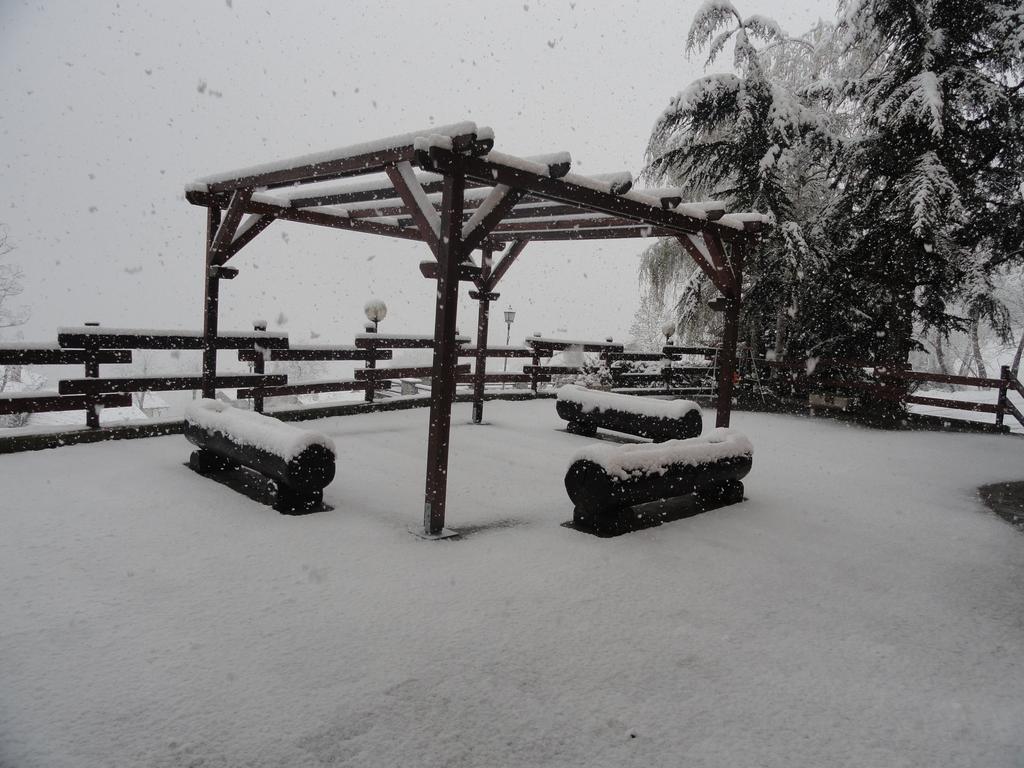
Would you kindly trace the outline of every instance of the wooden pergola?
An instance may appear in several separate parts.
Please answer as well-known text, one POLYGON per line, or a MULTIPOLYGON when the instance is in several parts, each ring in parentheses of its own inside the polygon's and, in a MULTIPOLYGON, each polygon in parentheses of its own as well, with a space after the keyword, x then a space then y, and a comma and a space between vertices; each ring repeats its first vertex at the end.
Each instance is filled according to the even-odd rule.
POLYGON ((288 221, 424 242, 434 258, 420 264, 421 273, 437 283, 423 531, 430 538, 444 535, 451 411, 459 350, 455 337, 459 282, 470 282, 470 297, 479 302, 473 413, 475 423, 482 419, 489 308, 499 282, 530 242, 655 237, 674 237, 722 294, 717 304, 725 316, 717 407, 717 426, 729 425, 744 258, 766 222, 761 214, 728 214, 719 203, 687 203, 676 188, 634 190, 630 173, 584 176, 572 173, 569 153, 522 158, 493 151, 493 131, 464 122, 203 178, 185 190, 188 202, 207 208, 202 389, 205 398, 215 394, 219 285, 238 274, 227 262, 276 220, 288 221), (361 176, 359 181, 337 181, 361 176))

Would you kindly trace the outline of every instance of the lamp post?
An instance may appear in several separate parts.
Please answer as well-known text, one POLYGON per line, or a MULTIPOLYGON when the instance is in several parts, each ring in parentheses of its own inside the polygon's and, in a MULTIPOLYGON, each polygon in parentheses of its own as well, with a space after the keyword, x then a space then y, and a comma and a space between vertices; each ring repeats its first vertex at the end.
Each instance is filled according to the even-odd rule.
POLYGON ((377 332, 379 322, 385 318, 387 313, 387 308, 385 303, 378 299, 371 299, 364 305, 364 310, 366 317, 374 324, 373 333, 377 332))
MULTIPOLYGON (((504 317, 507 327, 506 346, 510 346, 511 326, 514 321, 516 312, 509 306, 504 312, 504 317)), ((506 356, 503 360, 503 371, 507 372, 508 357, 506 356)), ((506 388, 504 381, 502 384, 502 389, 506 388)))
POLYGON ((669 320, 663 324, 661 330, 665 338, 665 344, 668 345, 672 336, 676 330, 676 325, 675 321, 669 320))

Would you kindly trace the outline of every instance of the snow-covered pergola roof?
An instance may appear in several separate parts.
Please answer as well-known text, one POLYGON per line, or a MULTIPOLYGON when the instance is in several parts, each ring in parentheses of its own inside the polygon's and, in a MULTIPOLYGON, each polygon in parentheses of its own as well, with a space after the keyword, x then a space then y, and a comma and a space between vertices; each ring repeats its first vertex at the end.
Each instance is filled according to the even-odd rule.
MULTIPOLYGON (((207 265, 204 326, 204 396, 212 396, 216 365, 218 282, 238 274, 225 264, 276 219, 424 242, 435 258, 419 265, 424 276, 437 280, 437 307, 424 527, 428 534, 436 535, 443 528, 450 415, 458 350, 454 337, 459 281, 474 283, 470 296, 481 303, 477 337, 486 340, 489 302, 497 298, 495 287, 529 242, 656 237, 674 237, 724 296, 725 325, 717 424, 728 426, 744 254, 768 221, 759 213, 729 213, 720 202, 685 202, 682 190, 671 188, 636 190, 629 172, 587 176, 571 173, 572 159, 567 152, 525 158, 494 151, 494 131, 467 121, 208 176, 186 187, 187 201, 207 208, 207 265)), ((478 346, 473 420, 479 421, 482 410, 486 341, 478 346)))

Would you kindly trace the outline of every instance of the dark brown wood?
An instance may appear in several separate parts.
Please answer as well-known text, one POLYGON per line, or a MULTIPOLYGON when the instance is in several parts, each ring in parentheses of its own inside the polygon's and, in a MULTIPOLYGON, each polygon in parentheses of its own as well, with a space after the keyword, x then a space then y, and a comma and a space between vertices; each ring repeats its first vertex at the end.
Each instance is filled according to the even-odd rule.
POLYGON ((738 288, 742 285, 742 275, 745 245, 737 242, 732 244, 733 267, 735 286, 735 294, 728 296, 729 304, 724 314, 724 325, 722 343, 718 359, 720 372, 716 410, 716 427, 729 427, 730 425, 734 379, 737 367, 736 353, 739 327, 739 316, 741 308, 741 299, 738 288))
MULTIPOLYGON (((492 358, 533 358, 534 352, 528 348, 487 348, 485 352, 487 357, 492 358)), ((459 351, 459 357, 477 357, 477 348, 461 348, 459 351)))
MULTIPOLYGON (((258 349, 248 350, 253 353, 252 368, 252 372, 257 375, 264 375, 266 372, 266 355, 270 350, 258 349)), ((264 397, 261 389, 258 389, 253 396, 253 410, 258 413, 264 413, 264 397)), ((236 392, 236 398, 241 398, 240 394, 236 392)), ((239 355, 241 358, 241 350, 239 355)))
POLYGON ((558 230, 547 232, 541 231, 506 233, 498 232, 492 233, 492 238, 500 242, 514 240, 537 241, 574 241, 653 238, 670 237, 675 234, 672 230, 655 228, 647 225, 638 225, 629 227, 617 227, 611 228, 558 230))
MULTIPOLYGON (((486 383, 496 384, 499 383, 528 383, 532 381, 533 377, 527 374, 517 373, 498 372, 496 373, 487 373, 485 377, 486 383)), ((470 374, 457 374, 456 379, 457 383, 464 384, 474 384, 476 375, 474 372, 470 374)), ((545 382, 551 381, 551 377, 542 375, 537 377, 538 381, 545 382)), ((489 399, 485 393, 484 400, 489 399)))
POLYGON ((962 401, 940 398, 927 397, 914 395, 907 395, 904 400, 907 404, 914 404, 925 405, 944 408, 997 414, 999 410, 998 404, 962 401))
MULTIPOLYGON (((434 338, 425 336, 382 336, 377 337, 373 336, 357 336, 355 340, 355 346, 359 348, 382 348, 399 349, 422 348, 432 348, 436 345, 434 338)), ((469 341, 468 337, 457 337, 455 341, 460 345, 469 341)))
POLYGON ((26 348, 5 348, 0 345, 0 365, 47 365, 84 364, 88 361, 93 360, 98 364, 129 364, 132 360, 132 354, 130 350, 102 350, 95 352, 84 349, 67 349, 50 347, 26 348))
POLYGON ((1003 427, 1005 415, 1007 409, 1009 380, 1011 376, 1010 366, 1003 365, 1000 370, 1000 382, 997 397, 997 409, 995 422, 997 427, 1003 427))
POLYGON ((605 359, 610 363, 622 361, 645 361, 652 362, 661 361, 665 359, 664 353, 626 352, 610 352, 605 355, 605 359))
POLYGON ((424 533, 429 536, 441 535, 444 527, 447 493, 447 482, 451 413, 451 404, 455 391, 456 362, 459 351, 456 336, 459 283, 459 268, 464 259, 461 237, 465 175, 462 169, 463 158, 453 155, 453 161, 449 166, 442 193, 441 236, 437 259, 440 268, 437 277, 434 344, 424 503, 424 533))
MULTIPOLYGON (((471 282, 475 284, 480 281, 481 269, 473 264, 463 263, 458 266, 458 280, 465 282, 471 282)), ((437 279, 438 269, 438 264, 435 262, 424 261, 419 264, 419 269, 424 277, 430 279, 437 279)))
MULTIPOLYGON (((266 172, 258 172, 208 184, 207 188, 211 192, 228 191, 244 187, 267 187, 271 188, 331 180, 369 173, 383 171, 386 166, 411 161, 416 157, 412 144, 327 160, 321 159, 311 162, 297 164, 293 167, 266 172)), ((464 147, 472 153, 485 154, 494 145, 492 140, 477 139, 474 133, 452 137, 453 145, 464 147)), ((423 134, 429 136, 429 128, 423 134)))
POLYGON ((492 231, 523 197, 523 192, 500 184, 493 188, 489 196, 478 210, 488 210, 481 216, 474 214, 465 225, 463 229, 463 247, 465 252, 469 252, 480 246, 492 231))
POLYGON ((456 162, 460 162, 467 177, 481 182, 504 184, 543 199, 561 203, 578 204, 596 212, 604 212, 611 216, 619 216, 653 227, 662 228, 675 233, 700 232, 708 223, 673 211, 653 208, 641 202, 575 184, 526 171, 478 157, 457 158, 453 153, 435 147, 430 154, 430 158, 436 169, 444 173, 450 172, 456 162))
MULTIPOLYGON (((391 360, 393 355, 392 350, 384 349, 358 348, 348 346, 325 346, 321 347, 292 347, 284 349, 266 349, 265 358, 274 361, 345 361, 366 360, 372 357, 376 360, 391 360)), ((238 351, 238 360, 246 362, 253 362, 259 354, 253 349, 244 349, 238 351)))
POLYGON ((220 251, 219 263, 224 264, 268 227, 277 217, 272 214, 250 214, 250 219, 242 223, 231 242, 220 251))
MULTIPOLYGON (((254 399, 254 404, 257 398, 264 398, 324 393, 346 391, 362 391, 368 386, 366 382, 359 380, 335 380, 333 381, 312 381, 273 387, 262 387, 242 388, 237 390, 237 399, 254 399)), ((392 382, 387 379, 376 379, 369 385, 379 390, 385 390, 391 387, 392 382)))
MULTIPOLYGON (((375 234, 407 240, 421 241, 422 237, 417 230, 409 228, 405 229, 387 224, 318 211, 293 208, 264 201, 250 201, 246 207, 246 213, 271 214, 282 220, 346 230, 375 234)), ((191 191, 186 193, 186 199, 193 204, 210 207, 217 207, 217 198, 207 193, 191 191)))
POLYGON ((575 231, 579 230, 602 229, 610 227, 625 227, 636 228, 636 223, 632 220, 619 217, 604 217, 596 218, 589 214, 582 213, 578 216, 546 219, 539 221, 504 221, 492 231, 497 235, 512 232, 575 231), (587 219, 583 216, 592 216, 587 219))
MULTIPOLYGON (((99 362, 100 346, 95 337, 86 340, 85 345, 86 358, 84 364, 84 376, 96 380, 99 376, 99 362)), ((99 401, 94 397, 87 397, 86 414, 86 424, 88 428, 95 429, 100 428, 100 420, 99 401)), ((98 323, 90 323, 86 324, 98 326, 98 323)))
POLYGON ((1005 406, 1007 412, 1008 412, 1015 417, 1022 427, 1024 425, 1024 415, 1015 405, 1011 400, 1007 399, 1005 406))
POLYGON ((581 366, 553 366, 527 365, 523 367, 523 372, 526 374, 538 373, 548 375, 568 375, 578 373, 583 370, 581 366))
POLYGON ((534 349, 549 352, 571 349, 579 349, 584 352, 596 352, 600 353, 613 352, 624 352, 623 345, 611 342, 565 340, 547 339, 532 337, 526 339, 526 344, 534 349))
MULTIPOLYGON (((201 376, 140 376, 130 377, 63 379, 58 381, 58 392, 62 395, 79 395, 118 392, 165 391, 196 390, 204 383, 201 376)), ((222 388, 235 388, 260 384, 264 386, 284 386, 287 382, 287 376, 277 374, 267 375, 245 374, 235 374, 216 377, 214 386, 222 388)))
POLYGON ((0 393, 0 415, 10 414, 81 410, 86 410, 87 414, 89 409, 96 405, 104 407, 128 407, 132 405, 132 397, 130 393, 108 393, 110 394, 65 396, 49 394, 42 394, 20 397, 5 397, 0 393))
POLYGON ((436 257, 438 252, 439 244, 440 220, 439 214, 427 200, 426 195, 407 161, 395 166, 390 166, 385 169, 388 176, 410 214, 422 238, 436 257))
MULTIPOLYGON (((384 379, 416 378, 429 377, 433 372, 433 367, 418 366, 416 367, 357 369, 354 372, 355 379, 361 382, 384 379)), ((471 368, 469 364, 460 364, 454 367, 454 371, 458 373, 470 373, 471 368)))
POLYGON ((730 298, 734 296, 735 289, 732 277, 724 275, 717 270, 714 265, 709 262, 698 248, 686 235, 677 237, 678 242, 698 266, 708 277, 723 296, 730 298))
POLYGON ((893 378, 909 380, 953 384, 991 388, 1000 388, 1003 383, 1003 379, 973 377, 913 371, 891 371, 888 375, 893 378))
POLYGON ((233 240, 238 226, 252 197, 254 190, 250 188, 242 188, 232 192, 227 210, 224 214, 223 220, 216 229, 213 240, 208 249, 208 266, 221 266, 226 261, 225 252, 233 240))
POLYGON ((707 357, 718 355, 719 349, 714 347, 688 346, 665 345, 662 349, 663 354, 667 356, 684 355, 703 355, 707 357))
MULTIPOLYGON (((471 292, 469 296, 477 298, 478 304, 478 310, 474 372, 473 377, 473 390, 472 421, 476 424, 482 423, 484 402, 483 398, 486 379, 487 348, 489 324, 489 312, 491 297, 497 298, 497 294, 486 292, 471 292)), ((490 273, 491 255, 488 250, 484 255, 482 263, 482 280, 486 280, 486 275, 490 273)), ((458 355, 463 354, 460 349, 458 355)))
POLYGON ((528 244, 526 240, 514 240, 510 248, 503 256, 483 283, 482 289, 488 291, 493 291, 506 273, 528 244))
POLYGON ((209 208, 207 212, 207 245, 204 257, 204 314, 202 348, 202 380, 201 389, 203 398, 213 398, 215 394, 215 385, 217 357, 216 339, 218 332, 219 279, 211 269, 215 262, 216 253, 215 242, 221 223, 221 214, 219 209, 209 208))
MULTIPOLYGON (((203 350, 203 335, 197 332, 163 333, 117 329, 97 329, 96 334, 77 330, 58 333, 58 342, 60 346, 74 350, 84 348, 89 344, 94 343, 105 350, 159 349, 164 350, 203 350)), ((288 346, 287 335, 274 333, 266 334, 228 332, 216 338, 217 348, 225 350, 250 349, 255 344, 268 349, 280 349, 288 346)))

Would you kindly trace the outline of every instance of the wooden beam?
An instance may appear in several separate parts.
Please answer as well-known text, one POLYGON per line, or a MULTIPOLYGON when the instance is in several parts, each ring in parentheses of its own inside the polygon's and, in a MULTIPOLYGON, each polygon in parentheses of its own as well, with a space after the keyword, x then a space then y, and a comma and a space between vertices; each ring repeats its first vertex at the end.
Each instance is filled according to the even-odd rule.
POLYGON ((478 247, 491 232, 523 197, 523 193, 504 185, 500 184, 493 188, 491 192, 482 204, 465 224, 462 231, 463 245, 466 252, 471 251, 478 247))
MULTIPOLYGON (((472 264, 463 263, 458 266, 458 280, 465 282, 471 282, 475 284, 479 284, 481 277, 481 268, 472 264)), ((437 262, 424 261, 419 264, 420 273, 426 278, 431 279, 436 279, 439 272, 439 266, 437 262)))
MULTIPOLYGON (((58 381, 58 392, 62 395, 79 395, 121 392, 160 391, 174 391, 199 389, 202 384, 202 376, 140 376, 131 377, 63 379, 58 381)), ((219 388, 235 388, 254 385, 263 386, 281 386, 287 384, 287 375, 277 375, 238 374, 221 376, 215 379, 215 386, 219 388)))
POLYGON ((464 159, 454 155, 454 161, 449 165, 442 195, 442 229, 437 259, 440 267, 437 279, 433 361, 423 519, 424 535, 439 536, 443 534, 445 518, 452 400, 455 393, 455 375, 459 350, 456 335, 459 283, 458 274, 465 255, 461 240, 465 179, 461 164, 464 159))
POLYGON ((690 237, 683 235, 676 238, 683 248, 723 295, 729 298, 734 296, 734 286, 728 279, 713 266, 703 252, 690 237))
POLYGON ((557 230, 548 232, 544 231, 493 233, 492 237, 497 240, 505 241, 516 240, 543 241, 574 241, 624 239, 638 239, 656 237, 671 237, 678 234, 672 230, 656 228, 648 225, 635 225, 622 227, 557 230))
POLYGON ((591 214, 589 218, 578 216, 563 218, 553 218, 536 221, 504 221, 493 230, 495 235, 510 232, 547 231, 574 231, 584 229, 602 229, 612 227, 636 227, 635 221, 618 217, 595 217, 591 214))
MULTIPOLYGON (((263 201, 250 201, 246 207, 245 213, 272 214, 279 219, 301 223, 387 236, 407 240, 421 241, 422 237, 416 229, 404 229, 390 225, 363 219, 357 219, 326 212, 290 208, 285 205, 263 201)), ((207 193, 193 191, 186 193, 186 198, 190 203, 216 209, 220 206, 218 196, 207 193)))
MULTIPOLYGON (((479 157, 464 157, 461 161, 468 177, 481 182, 504 184, 540 198, 556 202, 580 205, 590 210, 630 219, 639 223, 667 229, 678 234, 698 232, 706 225, 705 221, 692 218, 675 212, 653 207, 625 196, 618 196, 529 171, 479 157)), ((447 174, 455 159, 454 153, 436 147, 431 149, 430 160, 436 170, 447 174)))
MULTIPOLYGON (((207 189, 211 192, 229 191, 246 187, 261 187, 272 188, 324 181, 381 171, 388 165, 411 161, 416 157, 412 137, 419 135, 427 136, 439 130, 427 128, 422 131, 395 138, 402 141, 387 147, 387 139, 377 148, 361 152, 358 147, 339 149, 337 157, 302 157, 278 163, 271 170, 256 170, 207 182, 207 189)), ((486 154, 494 144, 491 137, 478 139, 476 133, 451 135, 453 146, 477 154, 486 154)))
POLYGON ((222 222, 218 226, 208 253, 208 265, 222 265, 226 260, 223 254, 234 238, 236 230, 245 212, 246 207, 250 201, 254 191, 252 188, 244 188, 233 191, 222 222))
POLYGON ((425 192, 413 172, 411 165, 406 161, 393 166, 386 167, 386 173, 408 209, 421 236, 436 257, 439 249, 440 216, 428 199, 425 192))
POLYGON ((233 239, 221 252, 220 264, 224 264, 268 227, 277 217, 273 214, 249 214, 247 220, 240 225, 233 239))
POLYGON ((527 240, 515 240, 507 253, 503 256, 501 260, 482 284, 481 289, 489 292, 493 291, 502 278, 525 248, 527 244, 527 240))

